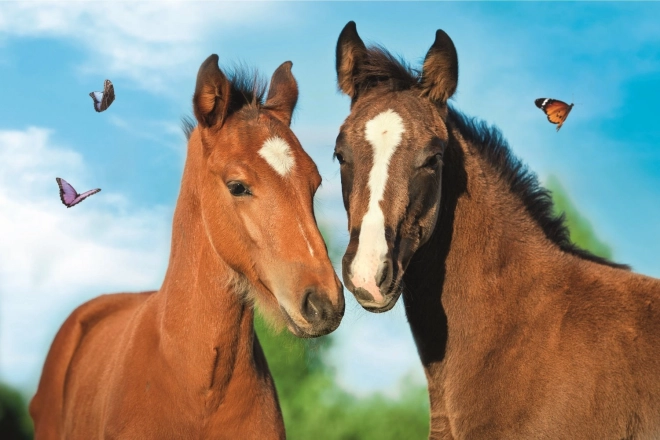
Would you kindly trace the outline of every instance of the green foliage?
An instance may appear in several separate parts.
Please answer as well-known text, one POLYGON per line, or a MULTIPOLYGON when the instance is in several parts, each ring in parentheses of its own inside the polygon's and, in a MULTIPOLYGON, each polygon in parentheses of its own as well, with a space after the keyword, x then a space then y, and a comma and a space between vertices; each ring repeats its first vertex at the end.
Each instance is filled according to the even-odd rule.
POLYGON ((7 385, 0 383, 0 437, 4 440, 23 440, 32 439, 33 435, 33 428, 32 421, 27 410, 27 403, 21 394, 7 385))
POLYGON ((580 247, 591 252, 595 255, 609 259, 612 259, 612 249, 597 237, 590 222, 580 214, 568 195, 566 191, 555 176, 550 176, 547 181, 546 188, 552 192, 552 197, 554 202, 555 214, 565 213, 566 222, 570 232, 570 237, 571 241, 580 247))
POLYGON ((404 384, 407 389, 399 399, 395 401, 379 395, 363 398, 355 397, 336 386, 332 369, 323 362, 323 358, 333 343, 332 335, 310 340, 296 338, 286 331, 278 333, 268 327, 258 315, 255 326, 277 386, 278 394, 284 417, 288 440, 311 439, 317 440, 427 439, 429 430, 429 411, 426 387, 404 384))

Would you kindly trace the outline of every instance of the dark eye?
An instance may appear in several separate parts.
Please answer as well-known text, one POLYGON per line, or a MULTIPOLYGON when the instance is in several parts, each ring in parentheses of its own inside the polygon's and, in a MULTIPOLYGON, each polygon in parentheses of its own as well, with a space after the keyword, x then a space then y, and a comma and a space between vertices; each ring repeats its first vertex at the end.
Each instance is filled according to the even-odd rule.
POLYGON ((336 158, 340 165, 345 163, 345 160, 341 153, 335 153, 334 156, 336 158))
POLYGON ((240 182, 232 181, 227 184, 227 186, 229 190, 232 195, 238 197, 242 196, 251 195, 250 191, 249 191, 245 185, 240 182))
POLYGON ((430 157, 429 157, 423 165, 424 168, 431 168, 435 169, 442 161, 442 153, 438 153, 434 155, 430 157))

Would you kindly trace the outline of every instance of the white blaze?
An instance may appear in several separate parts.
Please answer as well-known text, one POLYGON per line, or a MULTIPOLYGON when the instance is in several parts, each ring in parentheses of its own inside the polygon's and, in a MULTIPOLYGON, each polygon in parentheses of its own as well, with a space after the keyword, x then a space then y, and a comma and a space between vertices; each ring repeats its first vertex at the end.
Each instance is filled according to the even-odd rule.
POLYGON ((386 187, 390 160, 400 143, 405 131, 402 118, 391 109, 381 113, 365 124, 365 137, 372 147, 373 151, 373 166, 370 172, 368 181, 369 195, 368 209, 362 221, 357 252, 351 266, 352 281, 355 286, 364 288, 372 295, 375 301, 381 301, 383 298, 376 284, 376 275, 379 267, 386 256, 388 250, 385 235, 385 223, 384 214, 380 206, 386 187))
POLYGON ((281 138, 276 136, 270 138, 265 141, 262 147, 259 151, 259 155, 266 160, 266 161, 276 172, 282 176, 285 176, 293 167, 295 163, 293 154, 289 145, 281 138))

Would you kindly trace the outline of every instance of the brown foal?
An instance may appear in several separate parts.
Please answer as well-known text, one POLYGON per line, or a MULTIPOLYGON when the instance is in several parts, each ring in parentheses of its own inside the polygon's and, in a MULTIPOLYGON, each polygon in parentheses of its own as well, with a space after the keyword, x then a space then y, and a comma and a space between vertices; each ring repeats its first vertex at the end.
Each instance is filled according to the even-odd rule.
POLYGON ((253 327, 253 302, 299 337, 317 337, 337 328, 345 310, 342 288, 330 262, 313 214, 313 196, 322 180, 312 159, 305 153, 289 126, 299 92, 288 61, 280 66, 272 76, 267 99, 263 102, 264 87, 252 78, 238 75, 230 79, 218 68, 218 55, 212 55, 200 66, 193 101, 197 127, 190 127, 187 157, 173 223, 171 254, 165 279, 159 292, 103 295, 80 306, 64 323, 53 343, 46 360, 38 390, 30 405, 37 439, 284 439, 285 431, 273 381, 253 327))

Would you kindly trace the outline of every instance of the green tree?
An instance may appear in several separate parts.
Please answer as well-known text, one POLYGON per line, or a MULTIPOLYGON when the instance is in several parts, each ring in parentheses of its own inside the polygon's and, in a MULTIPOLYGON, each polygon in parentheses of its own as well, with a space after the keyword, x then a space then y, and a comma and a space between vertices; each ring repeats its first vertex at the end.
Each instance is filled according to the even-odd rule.
POLYGON ((609 259, 612 259, 612 249, 597 237, 590 222, 584 217, 579 212, 570 198, 567 192, 555 176, 550 176, 547 180, 546 187, 551 191, 556 215, 564 212, 567 225, 569 229, 571 241, 580 247, 591 252, 595 255, 609 259))
POLYGON ((339 388, 335 383, 333 371, 323 360, 333 342, 332 335, 310 340, 296 338, 287 331, 277 332, 267 326, 262 318, 257 315, 255 326, 275 380, 287 432, 287 438, 291 440, 354 440, 377 439, 381 440, 424 439, 428 437, 429 424, 427 388, 417 385, 404 384, 406 389, 401 398, 395 401, 380 395, 359 398, 339 388))

